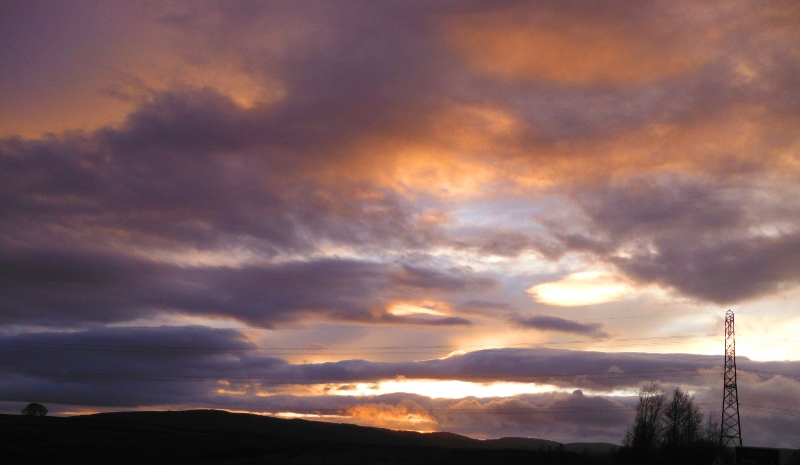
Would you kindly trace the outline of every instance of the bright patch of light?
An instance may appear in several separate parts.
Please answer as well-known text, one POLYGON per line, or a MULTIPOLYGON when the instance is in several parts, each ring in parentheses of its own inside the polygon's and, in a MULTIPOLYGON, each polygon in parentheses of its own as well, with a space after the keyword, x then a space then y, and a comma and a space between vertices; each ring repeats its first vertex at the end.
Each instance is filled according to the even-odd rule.
POLYGON ((633 292, 633 288, 628 284, 618 279, 608 272, 580 272, 571 274, 555 281, 533 286, 526 291, 536 300, 542 303, 559 306, 577 306, 597 304, 616 301, 633 292))
POLYGON ((359 383, 341 388, 328 391, 329 394, 347 396, 371 396, 398 393, 404 393, 415 394, 432 398, 458 399, 468 397, 484 398, 489 397, 510 397, 523 394, 531 394, 551 392, 561 390, 556 386, 532 383, 506 382, 479 383, 455 380, 409 379, 397 379, 380 381, 376 383, 359 383))
MULTIPOLYGON (((579 387, 566 385, 559 386, 548 384, 528 383, 504 381, 484 383, 454 380, 416 379, 400 378, 390 380, 383 380, 372 383, 337 383, 302 385, 287 385, 258 392, 257 396, 289 395, 298 396, 334 396, 367 397, 401 393, 418 395, 436 399, 461 399, 471 397, 479 398, 512 397, 529 394, 558 393, 571 393, 579 387)), ((609 390, 593 390, 580 387, 584 394, 596 396, 633 396, 638 392, 638 387, 620 388, 609 390)))
POLYGON ((217 389, 216 392, 217 394, 226 395, 243 395, 247 394, 247 391, 243 390, 233 390, 221 389, 217 389))
POLYGON ((246 324, 232 318, 224 318, 204 316, 179 314, 168 313, 167 311, 142 318, 115 323, 111 323, 106 326, 111 327, 151 327, 174 326, 202 326, 215 328, 236 329, 240 331, 245 331, 251 329, 246 324))
POLYGON ((458 350, 450 352, 447 356, 439 358, 439 360, 445 360, 454 357, 465 355, 467 352, 463 350, 458 350))
POLYGON ((777 334, 765 334, 766 337, 752 336, 741 336, 737 335, 736 343, 737 347, 737 355, 741 354, 752 360, 761 361, 788 360, 797 360, 797 355, 800 350, 800 342, 791 335, 780 337, 783 335, 777 334))
POLYGON ((291 419, 296 419, 298 418, 303 419, 307 418, 314 419, 346 419, 350 417, 343 415, 334 415, 314 413, 306 413, 284 412, 279 412, 274 414, 274 416, 282 418, 291 419))
POLYGON ((399 303, 392 306, 388 309, 388 312, 396 316, 415 315, 424 314, 422 315, 445 316, 448 314, 438 309, 439 305, 427 305, 423 306, 406 303, 399 303))

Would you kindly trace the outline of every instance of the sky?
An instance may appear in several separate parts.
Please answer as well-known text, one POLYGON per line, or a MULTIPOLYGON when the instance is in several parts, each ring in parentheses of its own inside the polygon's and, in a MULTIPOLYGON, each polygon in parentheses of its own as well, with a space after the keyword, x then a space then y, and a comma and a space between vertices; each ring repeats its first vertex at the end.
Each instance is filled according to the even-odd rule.
POLYGON ((800 202, 800 5, 791 1, 319 1, 10 1, 0 3, 0 412, 17 413, 29 402, 41 402, 56 416, 118 410, 210 408, 420 431, 449 431, 477 438, 524 436, 563 441, 622 441, 642 385, 689 391, 707 416, 721 414, 725 311, 735 312, 741 432, 745 445, 800 447, 800 202))

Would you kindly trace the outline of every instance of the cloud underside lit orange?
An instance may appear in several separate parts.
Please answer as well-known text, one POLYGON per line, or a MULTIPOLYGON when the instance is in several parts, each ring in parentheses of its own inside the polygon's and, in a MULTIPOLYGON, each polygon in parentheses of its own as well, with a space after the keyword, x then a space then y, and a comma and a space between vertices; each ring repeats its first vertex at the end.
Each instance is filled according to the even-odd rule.
MULTIPOLYGON (((0 14, 1 43, 0 120, 0 335, 0 398, 19 403, 33 395, 68 413, 119 407, 205 406, 426 431, 451 430, 474 436, 544 434, 550 426, 562 438, 619 441, 639 387, 650 382, 689 387, 703 402, 716 403, 724 309, 735 310, 748 394, 766 409, 798 402, 797 362, 755 362, 798 358, 793 336, 800 324, 793 310, 800 301, 800 48, 800 6, 780 1, 531 2, 362 2, 357 9, 326 1, 311 9, 294 2, 104 3, 90 9, 19 1, 0 14)), ((775 410, 758 431, 785 439, 775 410)))
POLYGON ((479 69, 511 78, 536 79, 571 85, 580 84, 622 85, 649 81, 689 72, 705 61, 701 50, 687 50, 686 44, 712 40, 720 35, 713 30, 692 36, 689 27, 676 36, 675 31, 660 30, 656 22, 641 23, 633 18, 609 18, 614 13, 606 12, 604 6, 595 5, 585 10, 560 11, 548 8, 511 7, 494 12, 465 15, 448 23, 444 33, 467 57, 470 62, 479 69))

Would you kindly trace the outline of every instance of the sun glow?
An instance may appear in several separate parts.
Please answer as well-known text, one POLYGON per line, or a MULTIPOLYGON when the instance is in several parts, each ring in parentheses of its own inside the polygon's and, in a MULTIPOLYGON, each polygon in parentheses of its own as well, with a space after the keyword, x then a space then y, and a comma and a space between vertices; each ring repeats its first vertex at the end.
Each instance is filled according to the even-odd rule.
POLYGON ((441 310, 442 304, 437 303, 433 304, 424 304, 424 306, 406 303, 398 303, 389 308, 388 312, 396 316, 417 315, 446 316, 449 314, 441 310))
POLYGON ((610 273, 589 271, 570 274, 556 281, 539 284, 531 287, 526 291, 536 300, 542 303, 559 306, 577 306, 597 304, 616 301, 633 292, 633 288, 628 284, 618 279, 610 273))
POLYGON ((344 385, 337 389, 328 390, 329 394, 344 396, 370 396, 397 393, 407 393, 420 395, 432 398, 458 399, 468 397, 509 397, 522 394, 530 394, 550 392, 561 390, 556 386, 532 383, 506 382, 479 383, 455 380, 413 379, 384 380, 374 383, 360 383, 344 385))

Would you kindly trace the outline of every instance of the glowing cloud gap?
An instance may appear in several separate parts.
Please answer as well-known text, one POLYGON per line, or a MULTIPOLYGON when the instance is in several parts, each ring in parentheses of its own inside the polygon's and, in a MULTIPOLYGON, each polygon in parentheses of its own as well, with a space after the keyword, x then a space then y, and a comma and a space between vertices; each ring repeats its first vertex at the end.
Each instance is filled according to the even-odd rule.
MULTIPOLYGON (((435 399, 493 398, 505 398, 523 395, 550 393, 568 393, 574 391, 575 387, 561 387, 549 384, 513 382, 500 382, 482 383, 457 380, 411 379, 400 378, 392 380, 382 380, 374 383, 322 384, 305 387, 305 395, 327 395, 360 397, 402 393, 419 395, 435 399)), ((631 395, 632 391, 614 391, 613 395, 631 395)), ((288 391, 299 392, 289 388, 288 391)))
POLYGON ((532 286, 527 291, 536 301, 550 305, 561 306, 583 306, 611 302, 620 300, 634 291, 632 287, 610 273, 589 271, 570 274, 556 281, 544 283, 532 286))

